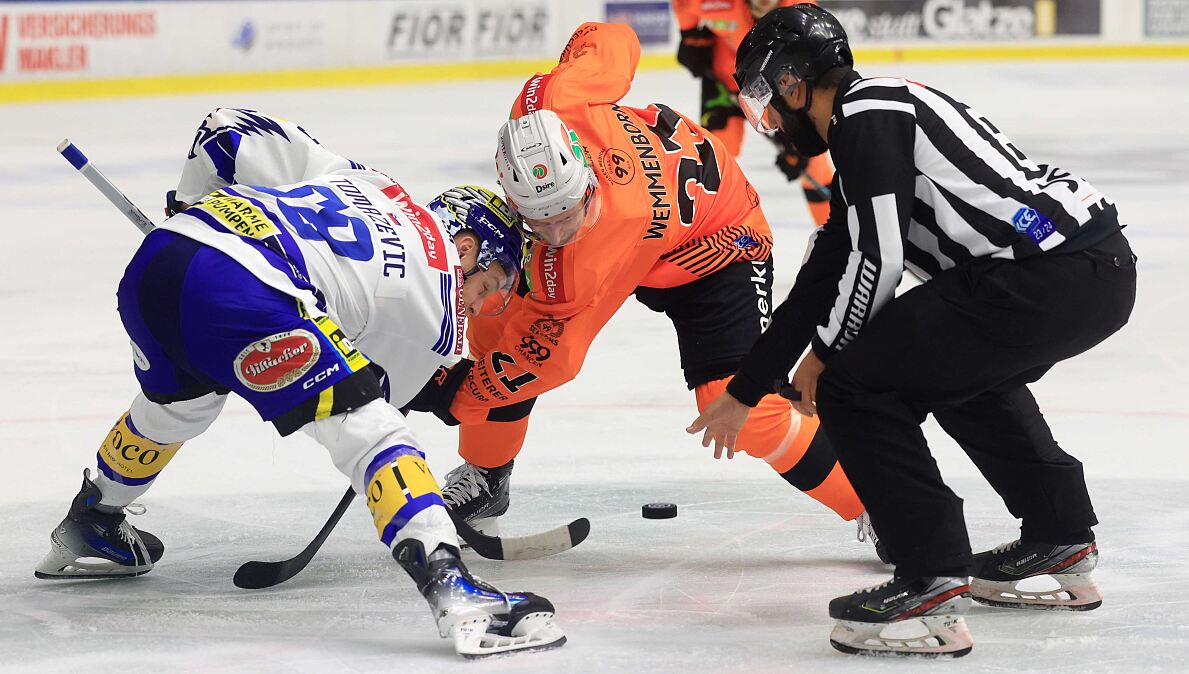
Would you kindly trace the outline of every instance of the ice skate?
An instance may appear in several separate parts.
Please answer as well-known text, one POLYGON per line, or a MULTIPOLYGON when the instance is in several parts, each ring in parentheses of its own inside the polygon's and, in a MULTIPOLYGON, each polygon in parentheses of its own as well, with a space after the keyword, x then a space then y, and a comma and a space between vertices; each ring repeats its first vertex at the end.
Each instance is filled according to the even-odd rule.
POLYGON ((963 577, 930 577, 909 579, 897 577, 883 584, 832 600, 829 605, 830 616, 838 621, 830 636, 831 645, 838 650, 848 654, 955 658, 968 654, 974 644, 963 617, 970 605, 969 585, 963 577))
POLYGON ((870 541, 873 545, 878 558, 883 564, 891 564, 891 559, 887 552, 886 548, 881 542, 872 525, 869 515, 864 511, 855 520, 857 528, 856 538, 860 542, 865 542, 870 541))
POLYGON ((126 521, 125 508, 115 512, 103 512, 97 507, 102 495, 99 489, 89 478, 89 471, 85 471, 81 490, 74 499, 66 517, 51 534, 51 550, 35 570, 35 577, 46 579, 138 576, 148 572, 163 554, 163 545, 157 537, 147 532, 136 529, 126 521))
POLYGON ((510 501, 510 475, 514 462, 510 461, 505 465, 494 468, 483 468, 467 462, 452 470, 446 475, 442 489, 443 500, 450 509, 478 531, 489 536, 498 536, 500 532, 498 518, 507 512, 510 501))
POLYGON ((1102 604, 1102 594, 1089 575, 1097 565, 1098 554, 1095 542, 1064 545, 1024 542, 1017 540, 974 556, 975 570, 971 585, 972 598, 981 603, 993 606, 1013 608, 1083 611, 1093 610, 1102 604))
POLYGON ((456 652, 465 658, 472 659, 508 653, 543 650, 560 647, 566 640, 564 633, 554 623, 554 608, 548 600, 530 593, 505 593, 469 573, 458 555, 458 549, 442 544, 427 558, 421 543, 414 539, 407 539, 396 546, 392 555, 415 581, 418 589, 429 603, 441 636, 453 639, 456 652))

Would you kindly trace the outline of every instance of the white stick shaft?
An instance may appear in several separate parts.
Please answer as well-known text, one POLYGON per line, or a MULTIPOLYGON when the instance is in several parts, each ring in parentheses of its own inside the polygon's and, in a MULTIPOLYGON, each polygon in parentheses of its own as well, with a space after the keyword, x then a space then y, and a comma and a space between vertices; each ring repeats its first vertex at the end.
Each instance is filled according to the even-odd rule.
POLYGON ((155 228, 154 223, 113 184, 106 176, 91 164, 89 159, 75 146, 67 138, 58 145, 57 150, 122 213, 145 235, 155 228))

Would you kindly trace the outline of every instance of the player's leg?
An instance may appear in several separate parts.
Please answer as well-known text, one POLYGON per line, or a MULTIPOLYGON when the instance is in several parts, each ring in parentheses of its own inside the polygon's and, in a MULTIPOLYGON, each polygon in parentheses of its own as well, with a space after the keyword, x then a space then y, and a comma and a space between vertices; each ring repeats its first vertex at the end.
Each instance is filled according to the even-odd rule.
MULTIPOLYGON (((443 494, 447 505, 479 531, 491 535, 499 535, 498 518, 507 512, 510 502, 510 478, 514 459, 522 449, 527 433, 530 413, 537 399, 533 398, 513 405, 491 409, 486 420, 479 423, 464 423, 459 425, 458 451, 464 462, 446 475, 443 484, 443 494)), ((504 321, 498 316, 475 316, 468 323, 468 337, 472 353, 486 353, 495 347, 503 333, 504 321)))
POLYGON ((43 578, 124 576, 146 574, 163 555, 163 543, 155 536, 126 522, 126 509, 147 490, 185 441, 200 435, 219 414, 227 395, 211 382, 198 379, 178 365, 174 356, 180 343, 177 332, 162 328, 168 316, 177 314, 177 288, 167 281, 179 264, 185 264, 176 246, 169 245, 177 236, 162 232, 149 235, 130 263, 117 291, 120 315, 131 342, 135 372, 142 391, 115 423, 98 449, 96 474, 85 471, 82 486, 62 523, 51 533, 51 550, 34 574, 43 578))
POLYGON ((830 209, 829 203, 830 199, 829 189, 834 177, 834 167, 828 153, 812 157, 809 157, 800 181, 810 214, 817 226, 822 226, 828 218, 830 209))
POLYGON ((443 494, 447 505, 477 530, 488 535, 500 535, 499 518, 506 513, 510 505, 510 480, 515 458, 523 446, 529 425, 529 415, 536 398, 521 403, 491 410, 488 421, 476 424, 461 424, 459 428, 459 453, 465 462, 445 475, 443 494))
MULTIPOLYGON (((652 310, 663 312, 672 320, 677 333, 681 363, 687 386, 695 391, 698 408, 702 409, 725 390, 726 383, 770 319, 772 307, 772 266, 770 260, 732 264, 709 276, 676 288, 638 288, 636 297, 652 310)), ((751 413, 737 443, 741 450, 765 461, 788 482, 833 510, 846 520, 854 520, 863 510, 824 436, 817 439, 817 420, 795 414, 786 398, 766 396, 751 413)))

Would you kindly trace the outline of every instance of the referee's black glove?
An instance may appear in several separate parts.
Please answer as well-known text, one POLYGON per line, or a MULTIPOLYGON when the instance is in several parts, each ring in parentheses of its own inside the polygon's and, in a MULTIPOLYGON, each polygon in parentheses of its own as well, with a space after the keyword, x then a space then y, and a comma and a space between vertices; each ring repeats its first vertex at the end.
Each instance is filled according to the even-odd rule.
POLYGON ((460 423, 449 411, 457 390, 475 362, 464 358, 451 368, 440 367, 434 375, 407 405, 406 409, 432 413, 447 425, 454 426, 460 423))
POLYGON ((704 27, 698 27, 681 31, 681 38, 676 57, 678 62, 683 66, 695 77, 700 78, 710 76, 713 62, 713 49, 716 38, 713 32, 704 27))

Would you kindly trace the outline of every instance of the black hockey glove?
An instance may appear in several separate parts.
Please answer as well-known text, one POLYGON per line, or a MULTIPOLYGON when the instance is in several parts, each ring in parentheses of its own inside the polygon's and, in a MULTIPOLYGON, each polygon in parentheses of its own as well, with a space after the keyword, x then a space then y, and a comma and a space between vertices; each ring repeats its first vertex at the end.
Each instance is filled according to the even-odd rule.
POLYGON ((801 154, 790 144, 785 141, 778 135, 774 135, 770 137, 777 150, 776 165, 791 183, 801 177, 808 165, 808 158, 801 154))
POLYGON ((712 77, 713 49, 716 38, 713 32, 704 27, 698 27, 681 31, 681 38, 676 57, 678 62, 683 66, 695 77, 712 77))
POLYGON ((416 411, 432 413, 447 425, 454 426, 460 423, 450 412, 450 407, 457 390, 475 362, 464 358, 451 368, 440 367, 434 375, 408 404, 405 408, 416 411))
POLYGON ((712 77, 702 79, 702 116, 700 122, 703 127, 712 132, 726 128, 730 119, 734 117, 743 117, 743 111, 738 107, 737 99, 723 83, 712 77))

